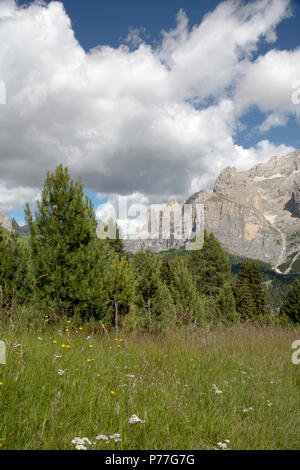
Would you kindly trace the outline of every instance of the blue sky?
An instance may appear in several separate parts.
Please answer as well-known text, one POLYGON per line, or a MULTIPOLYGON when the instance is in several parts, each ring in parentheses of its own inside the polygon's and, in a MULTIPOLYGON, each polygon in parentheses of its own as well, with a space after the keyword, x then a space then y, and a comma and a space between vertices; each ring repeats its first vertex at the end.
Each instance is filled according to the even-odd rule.
MULTIPOLYGON (((74 178, 81 175, 88 194, 96 207, 103 201, 114 200, 118 194, 131 196, 132 200, 164 201, 174 195, 182 199, 194 191, 212 186, 215 177, 224 166, 234 164, 239 169, 245 169, 272 156, 300 148, 299 109, 289 103, 292 83, 300 79, 298 51, 299 45, 300 2, 295 0, 259 0, 251 2, 223 2, 211 0, 166 0, 162 1, 114 0, 107 2, 96 0, 64 0, 62 10, 47 0, 48 8, 38 6, 34 9, 29 1, 19 0, 12 13, 6 14, 0 26, 0 41, 5 38, 10 55, 15 61, 15 69, 5 51, 0 77, 7 83, 7 114, 5 124, 0 113, 0 147, 5 161, 0 170, 0 209, 23 222, 23 199, 33 202, 47 169, 53 170, 60 161, 68 165, 74 178), (18 132, 20 143, 10 141, 15 127, 18 132), (236 30, 236 36, 225 27, 232 22, 236 30), (83 54, 72 38, 73 32, 83 50, 83 54), (128 80, 128 73, 133 74, 134 88, 128 80), (15 9, 23 5, 30 6, 24 11, 15 9), (210 163, 211 155, 215 156, 214 165, 210 163), (182 128, 182 140, 177 141, 182 128), (78 103, 73 103, 78 92, 78 103), (26 92, 31 89, 31 99, 26 92), (24 50, 20 47, 24 39, 24 50), (91 51, 98 47, 100 52, 91 51)), ((0 0, 4 7, 12 10, 13 0, 0 0)))

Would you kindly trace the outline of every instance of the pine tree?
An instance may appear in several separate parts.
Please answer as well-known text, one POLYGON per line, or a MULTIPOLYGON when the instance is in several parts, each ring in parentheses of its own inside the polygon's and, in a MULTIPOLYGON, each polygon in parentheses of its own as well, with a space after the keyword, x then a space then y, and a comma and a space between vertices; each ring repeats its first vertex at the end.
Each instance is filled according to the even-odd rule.
POLYGON ((117 333, 120 325, 120 318, 122 319, 127 314, 134 303, 136 288, 136 282, 134 270, 129 264, 125 256, 119 258, 116 252, 111 262, 110 268, 107 272, 105 283, 105 287, 108 293, 109 301, 109 308, 106 317, 111 325, 113 322, 117 333), (111 320, 113 316, 114 320, 111 320))
POLYGON ((137 277, 137 304, 141 311, 143 311, 147 314, 147 318, 153 322, 160 321, 164 312, 172 306, 172 299, 168 287, 162 282, 160 275, 160 262, 159 258, 147 250, 146 252, 140 252, 136 253, 132 260, 133 265, 135 269, 137 277))
POLYGON ((250 317, 254 315, 256 316, 265 314, 267 310, 266 305, 266 295, 262 283, 262 275, 259 269, 259 265, 257 261, 246 261, 242 263, 242 269, 239 274, 236 282, 235 289, 236 301, 238 306, 237 309, 244 317, 245 314, 250 317))
POLYGON ((190 250, 190 264, 192 272, 197 283, 198 292, 202 295, 208 295, 216 297, 219 293, 219 291, 230 279, 230 267, 227 256, 216 237, 211 232, 209 235, 205 229, 204 234, 204 244, 202 250, 190 250))
POLYGON ((181 315, 178 319, 179 323, 184 324, 191 322, 195 324, 202 325, 205 321, 205 314, 202 302, 198 292, 186 259, 179 257, 177 259, 167 264, 165 263, 165 267, 169 266, 167 270, 164 270, 169 274, 165 277, 169 282, 169 289, 172 296, 173 302, 176 307, 177 315, 181 315))
POLYGON ((120 228, 119 228, 116 223, 116 237, 114 238, 109 238, 108 236, 108 242, 110 247, 117 253, 119 257, 123 257, 126 256, 124 248, 124 243, 122 239, 120 237, 120 228))
POLYGON ((110 262, 110 251, 106 243, 98 239, 96 233, 96 222, 92 204, 87 197, 84 198, 83 187, 80 180, 74 183, 69 174, 67 169, 60 164, 52 174, 48 173, 42 189, 41 200, 37 205, 34 221, 28 204, 26 208, 26 220, 30 229, 30 240, 34 279, 34 292, 41 306, 57 315, 78 313, 85 315, 93 314, 97 317, 102 317, 108 305, 108 298, 104 288, 104 278, 105 272, 110 262))
POLYGON ((240 316, 241 320, 245 320, 248 318, 253 318, 256 314, 256 306, 254 301, 253 296, 248 280, 246 280, 242 283, 237 281, 233 286, 233 291, 234 293, 236 310, 240 316))
POLYGON ((285 297, 282 303, 280 311, 281 315, 285 315, 294 323, 300 323, 300 279, 297 279, 293 284, 291 288, 285 297))
POLYGON ((9 233, 0 227, 0 304, 3 306, 9 306, 13 301, 19 304, 21 304, 29 300, 30 292, 30 271, 29 267, 30 261, 28 244, 22 240, 16 232, 9 233))

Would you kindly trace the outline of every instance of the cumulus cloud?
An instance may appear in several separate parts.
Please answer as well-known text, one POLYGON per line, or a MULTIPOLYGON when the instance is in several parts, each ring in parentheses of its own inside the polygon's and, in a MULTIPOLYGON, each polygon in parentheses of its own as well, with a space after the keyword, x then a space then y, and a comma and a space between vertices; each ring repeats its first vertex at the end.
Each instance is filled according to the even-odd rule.
POLYGON ((161 43, 155 47, 149 45, 138 31, 131 31, 126 41, 117 48, 100 45, 88 52, 84 51, 74 36, 71 23, 61 3, 53 1, 48 4, 36 2, 25 8, 18 8, 13 0, 0 0, 0 79, 6 83, 7 104, 0 107, 0 183, 9 194, 16 194, 15 205, 19 204, 16 187, 29 188, 28 199, 34 199, 36 188, 40 186, 48 169, 52 170, 61 162, 68 166, 73 177, 82 176, 87 189, 109 196, 111 202, 117 194, 148 199, 152 202, 164 201, 172 194, 183 199, 193 190, 198 190, 211 185, 218 172, 229 164, 242 169, 291 148, 264 141, 248 149, 236 145, 234 138, 238 129, 240 116, 251 106, 257 105, 265 112, 297 112, 290 100, 291 80, 300 78, 299 51, 280 51, 272 50, 263 56, 255 57, 260 41, 271 43, 276 39, 276 26, 289 15, 289 0, 259 0, 245 3, 234 0, 223 2, 212 12, 206 15, 200 24, 191 28, 185 13, 180 10, 175 29, 163 33, 161 43))
POLYGON ((4 184, 0 184, 0 212, 6 212, 22 208, 24 204, 29 201, 36 202, 40 197, 40 190, 28 187, 23 187, 7 188, 4 184))
POLYGON ((278 113, 271 113, 263 122, 259 127, 258 125, 258 131, 262 133, 269 131, 272 128, 281 126, 285 126, 288 122, 288 116, 278 113))

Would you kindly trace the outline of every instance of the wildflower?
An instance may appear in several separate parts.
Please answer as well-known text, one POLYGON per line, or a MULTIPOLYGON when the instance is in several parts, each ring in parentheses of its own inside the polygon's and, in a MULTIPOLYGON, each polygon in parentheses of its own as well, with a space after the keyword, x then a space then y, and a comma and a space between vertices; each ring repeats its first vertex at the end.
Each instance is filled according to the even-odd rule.
POLYGON ((91 361, 94 362, 95 360, 95 358, 92 358, 91 361))
POLYGON ((118 340, 121 342, 125 341, 121 338, 121 339, 118 340))
POLYGON ((243 409, 243 413, 247 413, 252 410, 252 407, 248 407, 250 408, 245 408, 243 409))
POLYGON ((94 439, 99 440, 103 440, 107 441, 110 439, 105 435, 99 434, 101 435, 96 436, 96 438, 94 439))
POLYGON ((85 339, 88 340, 92 337, 90 336, 89 336, 85 339))
POLYGON ((92 444, 89 440, 88 438, 84 437, 85 438, 76 437, 70 442, 76 446, 75 448, 78 450, 87 450, 86 445, 90 445, 92 444))
POLYGON ((191 361, 194 361, 194 358, 192 356, 191 361))
POLYGON ((221 394, 224 393, 220 390, 218 388, 215 384, 213 384, 213 388, 215 392, 215 394, 218 394, 216 395, 221 394))
POLYGON ((0 387, 3 386, 3 382, 0 382, 0 387))
POLYGON ((42 338, 40 337, 38 337, 38 340, 42 341, 42 338))
POLYGON ((131 378, 135 378, 135 375, 130 374, 126 374, 127 377, 131 378))
POLYGON ((80 332, 77 330, 74 332, 77 334, 80 332))
POLYGON ((268 400, 267 399, 267 404, 270 408, 272 405, 272 403, 268 400))
POLYGON ((112 439, 116 442, 121 442, 120 434, 116 434, 118 433, 108 436, 111 438, 109 439, 112 439))
POLYGON ((3 446, 1 442, 0 441, 0 450, 3 446))
POLYGON ((114 391, 110 391, 110 395, 113 396, 117 395, 116 394, 116 392, 114 391))
POLYGON ((65 371, 61 369, 59 369, 58 372, 59 375, 61 376, 65 374, 65 371))
POLYGON ((185 384, 186 389, 188 386, 188 384, 185 384))
POLYGON ((220 442, 217 443, 217 445, 218 445, 220 449, 225 450, 227 450, 227 443, 229 443, 229 440, 226 440, 224 443, 220 442))
POLYGON ((129 419, 128 423, 131 424, 141 423, 145 423, 145 420, 141 420, 137 415, 133 414, 129 419))
POLYGON ((112 348, 110 345, 109 349, 111 350, 112 348))
POLYGON ((113 339, 116 341, 118 341, 118 338, 113 339))
POLYGON ((91 358, 90 360, 88 357, 87 362, 91 362, 91 358))
POLYGON ((69 320, 68 319, 67 324, 70 324, 72 322, 69 320))
POLYGON ((65 344, 63 344, 62 343, 61 348, 65 348, 65 344))
POLYGON ((70 349, 70 345, 66 345, 66 349, 70 349))
POLYGON ((52 343, 55 344, 58 342, 55 340, 54 339, 52 343))
POLYGON ((75 368, 76 373, 79 369, 77 368, 75 368))
POLYGON ((118 344, 117 347, 120 348, 122 346, 118 344))
POLYGON ((84 329, 81 327, 79 327, 79 330, 82 331, 84 329))
POLYGON ((64 330, 67 332, 69 332, 69 329, 67 328, 64 330))
POLYGON ((89 348, 92 349, 93 347, 93 345, 89 345, 89 348))

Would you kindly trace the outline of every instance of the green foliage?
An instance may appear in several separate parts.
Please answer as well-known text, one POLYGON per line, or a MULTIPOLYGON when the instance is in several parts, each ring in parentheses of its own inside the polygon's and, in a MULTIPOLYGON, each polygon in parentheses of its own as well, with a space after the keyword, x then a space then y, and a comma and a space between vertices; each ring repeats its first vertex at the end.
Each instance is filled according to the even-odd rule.
POLYGON ((213 311, 215 311, 218 317, 231 320, 235 318, 236 311, 235 308, 235 301, 232 290, 230 280, 230 266, 226 252, 222 249, 221 245, 213 233, 208 234, 206 230, 204 232, 204 244, 202 250, 190 250, 190 266, 196 282, 199 294, 202 296, 208 296, 214 299, 209 301, 213 311))
POLYGON ((108 294, 109 301, 108 306, 108 310, 106 315, 106 319, 109 324, 114 324, 117 329, 119 326, 119 318, 123 319, 125 315, 127 315, 132 307, 135 299, 136 289, 135 273, 133 269, 129 264, 126 258, 124 257, 119 258, 118 254, 113 255, 109 270, 107 270, 105 280, 105 287, 108 294))
POLYGON ((109 238, 108 236, 108 241, 109 245, 113 251, 114 249, 115 253, 117 253, 119 257, 125 256, 124 246, 124 242, 123 241, 120 237, 120 230, 118 226, 116 224, 116 234, 115 238, 109 238))
POLYGON ((10 305, 13 301, 16 303, 22 303, 30 299, 30 283, 29 260, 29 249, 25 242, 20 238, 16 232, 9 233, 0 227, 0 305, 5 306, 10 305))
POLYGON ((136 272, 138 289, 136 303, 140 310, 144 313, 143 322, 144 326, 152 330, 158 328, 160 323, 163 319, 163 315, 168 309, 172 307, 172 298, 169 290, 167 286, 161 279, 160 264, 160 259, 149 251, 136 253, 132 260, 133 265, 136 272))
POLYGON ((110 264, 111 253, 106 243, 98 239, 96 235, 96 223, 92 204, 86 196, 84 200, 83 187, 80 180, 74 183, 69 176, 68 169, 60 165, 53 174, 48 173, 42 189, 41 200, 38 204, 34 222, 29 206, 26 206, 26 220, 29 226, 34 280, 34 292, 38 301, 48 313, 49 309, 55 315, 72 315, 77 312, 83 315, 93 315, 98 318, 102 317, 106 311, 109 299, 104 288, 104 275, 110 264))
POLYGON ((250 318, 254 316, 263 315, 267 313, 266 302, 266 295, 262 283, 262 275, 259 269, 259 265, 257 261, 245 261, 242 265, 242 269, 239 274, 236 282, 234 286, 234 293, 236 301, 236 309, 243 319, 250 318))
POLYGON ((284 299, 282 303, 280 311, 281 315, 285 315, 294 323, 300 323, 300 279, 297 279, 294 283, 292 287, 284 299))

